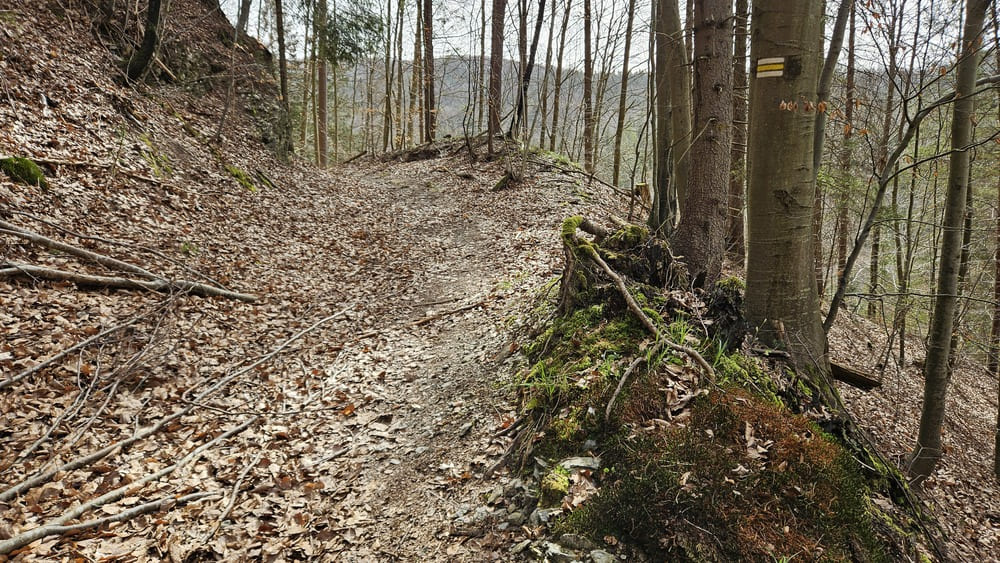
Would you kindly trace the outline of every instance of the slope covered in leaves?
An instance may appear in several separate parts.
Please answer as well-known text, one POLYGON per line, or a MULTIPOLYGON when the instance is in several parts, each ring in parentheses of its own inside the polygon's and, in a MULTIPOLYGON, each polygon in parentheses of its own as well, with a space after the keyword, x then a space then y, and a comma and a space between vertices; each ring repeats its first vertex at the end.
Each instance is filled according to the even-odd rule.
MULTIPOLYGON (((255 64, 253 48, 236 47, 237 98, 216 141, 229 83, 211 69, 172 67, 179 46, 164 55, 176 83, 126 88, 116 82, 118 57, 93 30, 99 23, 87 4, 35 6, 2 4, 0 156, 30 157, 44 168, 49 187, 28 186, 0 176, 3 262, 105 276, 131 275, 28 241, 12 227, 123 260, 171 280, 187 279, 257 295, 257 302, 95 287, 27 278, 9 271, 0 281, 0 547, 30 561, 66 557, 190 560, 219 558, 470 559, 501 557, 519 529, 496 529, 504 507, 479 505, 500 482, 475 480, 493 466, 509 440, 494 434, 515 415, 493 382, 510 309, 558 264, 557 227, 561 214, 607 206, 588 199, 573 179, 554 175, 492 192, 503 171, 497 164, 470 164, 465 157, 392 166, 375 161, 330 174, 274 160, 256 117, 275 93, 255 64)), ((218 42, 231 29, 205 2, 172 1, 168 30, 187 34, 186 50, 201 57, 232 53, 218 42)))

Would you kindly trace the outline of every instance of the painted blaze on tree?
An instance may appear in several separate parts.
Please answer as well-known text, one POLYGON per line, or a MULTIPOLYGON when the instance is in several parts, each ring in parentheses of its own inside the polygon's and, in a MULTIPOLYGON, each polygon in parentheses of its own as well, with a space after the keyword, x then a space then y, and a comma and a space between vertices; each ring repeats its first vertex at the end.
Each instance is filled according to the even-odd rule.
POLYGON ((797 372, 818 392, 817 399, 832 408, 840 408, 840 399, 831 383, 825 333, 821 325, 820 306, 813 269, 812 213, 815 199, 815 176, 813 172, 813 141, 818 79, 821 62, 820 42, 815 40, 822 32, 823 12, 821 2, 788 2, 784 0, 765 0, 754 3, 752 18, 750 128, 749 154, 748 247, 746 305, 747 317, 763 342, 787 351, 797 372))

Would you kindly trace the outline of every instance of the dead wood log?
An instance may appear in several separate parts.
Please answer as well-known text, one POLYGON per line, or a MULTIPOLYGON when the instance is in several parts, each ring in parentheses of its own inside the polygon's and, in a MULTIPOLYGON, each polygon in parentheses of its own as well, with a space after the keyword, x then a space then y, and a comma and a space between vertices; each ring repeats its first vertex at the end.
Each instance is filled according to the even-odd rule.
POLYGON ((163 278, 144 280, 77 273, 45 267, 12 262, 7 262, 0 271, 0 277, 21 277, 36 278, 51 281, 64 281, 74 283, 78 285, 114 289, 144 289, 157 292, 166 293, 176 290, 203 297, 223 297, 248 302, 257 302, 257 295, 234 292, 195 282, 184 280, 169 281, 163 278))
POLYGON ((834 379, 855 387, 864 391, 869 391, 881 386, 882 382, 876 379, 869 374, 863 372, 845 365, 831 362, 832 374, 834 379))

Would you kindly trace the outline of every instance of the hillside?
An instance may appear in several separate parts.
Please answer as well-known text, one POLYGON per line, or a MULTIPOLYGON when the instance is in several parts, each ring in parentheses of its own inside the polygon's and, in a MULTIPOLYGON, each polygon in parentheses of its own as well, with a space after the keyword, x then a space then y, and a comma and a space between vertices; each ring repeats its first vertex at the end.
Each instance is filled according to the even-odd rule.
MULTIPOLYGON (((0 495, 0 550, 14 560, 255 560, 432 561, 656 559, 645 538, 627 533, 590 538, 565 530, 541 498, 548 463, 569 462, 574 489, 555 503, 585 504, 614 467, 599 466, 611 445, 580 439, 573 456, 549 460, 517 448, 557 435, 558 427, 535 426, 526 400, 543 387, 522 379, 534 372, 524 359, 540 335, 556 326, 550 306, 565 259, 560 227, 568 216, 627 216, 627 201, 602 182, 589 183, 565 161, 537 151, 525 159, 526 180, 500 185, 505 163, 471 158, 458 143, 441 143, 413 162, 366 158, 327 172, 280 154, 282 114, 266 51, 248 39, 233 45, 234 32, 212 0, 171 0, 163 49, 147 83, 126 87, 118 77, 140 14, 104 14, 87 1, 34 3, 0 0, 0 157, 26 157, 39 164, 47 181, 29 186, 0 174, 0 495), (53 281, 53 273, 170 281, 154 292, 133 285, 111 289, 107 280, 53 281), (194 295, 196 287, 239 294, 244 300, 194 295), (80 249, 127 262, 138 269, 81 257, 80 249)), ((949 431, 964 435, 927 488, 955 560, 995 559, 1000 539, 1000 505, 988 473, 989 385, 973 365, 956 372, 949 431)), ((858 418, 894 461, 909 448, 919 373, 910 365, 875 394, 845 392, 858 418)), ((832 344, 836 353, 872 370, 880 342, 869 326, 846 316, 832 344)), ((812 433, 809 421, 766 410, 785 431, 812 433)), ((636 428, 663 428, 623 398, 636 428)), ((745 396, 732 394, 693 405, 734 405, 745 396)), ((822 538, 805 557, 822 559, 822 538)), ((601 357, 623 371, 626 357, 601 357)), ((750 440, 741 424, 734 438, 743 446, 750 440)))

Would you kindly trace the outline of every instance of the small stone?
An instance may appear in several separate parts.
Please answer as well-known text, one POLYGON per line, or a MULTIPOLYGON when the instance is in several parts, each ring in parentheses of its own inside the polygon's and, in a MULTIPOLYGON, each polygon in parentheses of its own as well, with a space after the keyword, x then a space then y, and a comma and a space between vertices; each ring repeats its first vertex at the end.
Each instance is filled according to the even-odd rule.
POLYGON ((590 551, 589 555, 592 562, 595 563, 613 563, 618 561, 617 557, 603 550, 596 549, 591 551, 590 551))
POLYGON ((552 517, 561 513, 562 509, 557 507, 555 508, 551 508, 537 509, 533 511, 529 518, 530 523, 535 526, 545 523, 548 523, 552 517))
POLYGON ((562 535, 557 542, 561 545, 574 550, 588 551, 597 549, 597 545, 585 537, 578 534, 568 533, 562 535))
POLYGON ((517 554, 527 549, 531 542, 531 539, 526 539, 514 545, 510 550, 512 554, 517 554))
POLYGON ((487 498, 487 504, 495 505, 499 499, 503 496, 504 490, 502 486, 498 485, 494 487, 487 498))
POLYGON ((579 560, 578 554, 564 548, 558 544, 551 542, 544 542, 545 554, 547 560, 553 563, 570 563, 579 560))
POLYGON ((515 511, 510 513, 507 517, 507 522, 513 525, 517 526, 521 525, 524 521, 524 514, 520 511, 515 511))
POLYGON ((575 457, 567 458, 558 464, 567 469, 575 469, 573 468, 587 469, 595 471, 600 468, 600 463, 601 461, 599 457, 591 457, 575 457))

